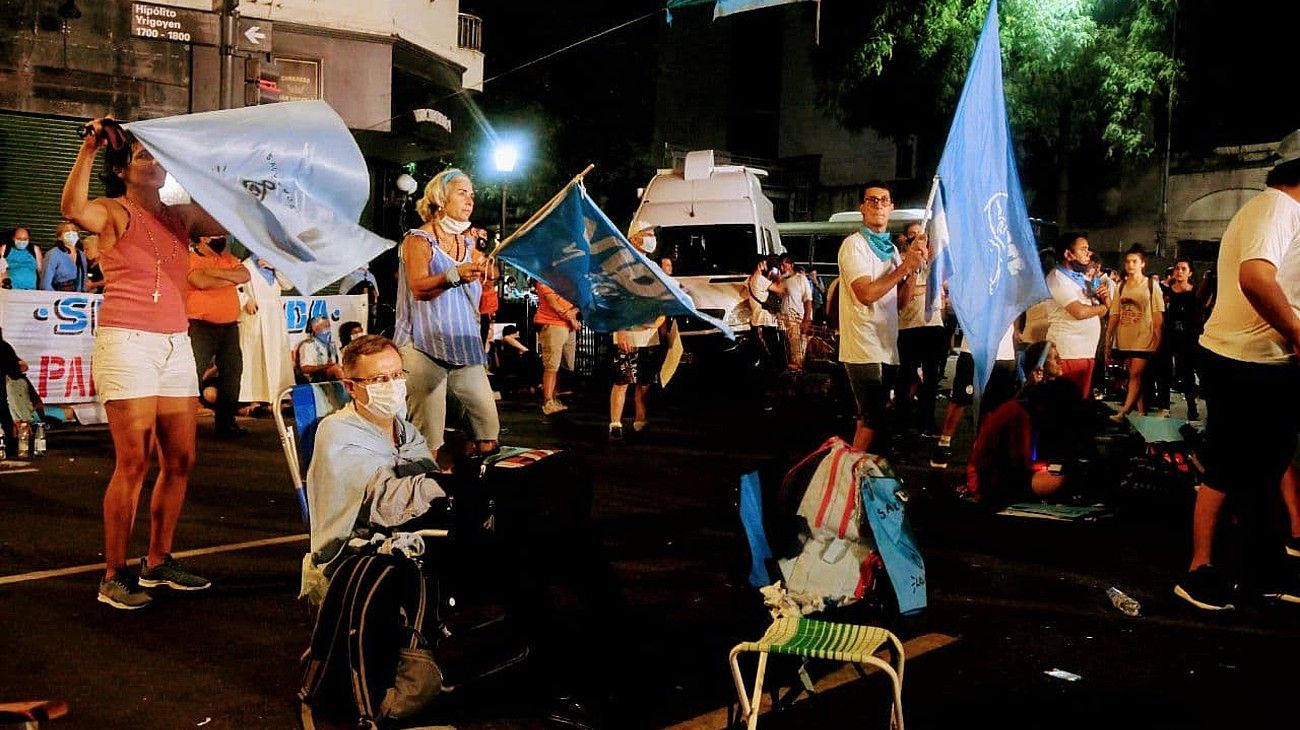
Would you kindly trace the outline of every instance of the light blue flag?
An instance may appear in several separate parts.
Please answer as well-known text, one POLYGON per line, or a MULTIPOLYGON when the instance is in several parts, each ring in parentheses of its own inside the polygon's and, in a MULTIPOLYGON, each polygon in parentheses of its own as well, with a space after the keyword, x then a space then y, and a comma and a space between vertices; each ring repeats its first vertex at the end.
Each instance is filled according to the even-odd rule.
POLYGON ((1015 318, 1032 304, 1049 296, 1039 265, 1034 236, 1019 180, 1004 99, 997 3, 993 0, 962 92, 938 170, 939 185, 933 230, 938 276, 947 273, 951 300, 975 360, 975 383, 977 399, 987 383, 1001 339, 1015 318))
POLYGON ((676 8, 707 4, 714 4, 714 19, 741 12, 787 4, 811 1, 820 2, 820 0, 667 0, 666 7, 668 11, 668 23, 672 21, 671 11, 676 8))
POLYGON ((741 12, 797 2, 805 2, 814 0, 717 0, 714 12, 714 19, 741 12))
POLYGON ((177 116, 124 124, 190 196, 248 248, 272 263, 304 294, 312 294, 366 263, 395 244, 361 227, 357 222, 369 196, 370 180, 365 161, 345 123, 326 102, 318 100, 286 103, 177 116))
POLYGON ((735 336, 727 325, 698 311, 679 285, 631 244, 587 195, 584 187, 576 179, 497 249, 497 255, 552 288, 564 298, 580 308, 585 324, 595 331, 608 332, 633 328, 655 321, 659 316, 688 315, 696 317, 719 329, 731 340, 735 336))

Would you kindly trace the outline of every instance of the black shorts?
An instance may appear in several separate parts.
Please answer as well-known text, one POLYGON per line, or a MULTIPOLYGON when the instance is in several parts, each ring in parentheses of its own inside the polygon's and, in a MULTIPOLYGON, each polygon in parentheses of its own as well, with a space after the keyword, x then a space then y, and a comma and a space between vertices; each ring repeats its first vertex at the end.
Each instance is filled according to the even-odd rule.
POLYGON ((889 396, 898 370, 898 365, 875 363, 856 364, 852 363, 843 363, 855 401, 857 418, 866 426, 875 430, 883 428, 887 422, 889 396))
POLYGON ((613 371, 614 383, 618 385, 652 385, 658 382, 659 372, 665 357, 664 348, 661 344, 636 348, 626 353, 616 347, 614 349, 613 371))
MULTIPOLYGON (((997 360, 984 390, 981 402, 981 411, 987 412, 1014 396, 1016 387, 1015 360, 997 360)), ((961 352, 958 357, 949 401, 957 406, 968 407, 974 402, 974 362, 972 354, 968 352, 961 352)))
POLYGON ((1275 493, 1281 478, 1293 458, 1300 429, 1300 367, 1294 362, 1278 364, 1260 364, 1234 360, 1201 348, 1199 366, 1206 405, 1206 425, 1203 461, 1206 471, 1205 482, 1216 490, 1227 493, 1253 491, 1259 494, 1275 493))
POLYGON ((1126 350, 1114 349, 1111 351, 1112 359, 1117 362, 1133 359, 1150 360, 1158 353, 1152 351, 1126 350))

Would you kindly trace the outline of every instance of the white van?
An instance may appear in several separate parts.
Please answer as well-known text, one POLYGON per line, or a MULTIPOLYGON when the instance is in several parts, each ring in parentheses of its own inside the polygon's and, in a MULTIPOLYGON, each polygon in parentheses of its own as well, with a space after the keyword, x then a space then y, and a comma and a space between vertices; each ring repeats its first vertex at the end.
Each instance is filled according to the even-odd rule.
MULTIPOLYGON (((651 258, 657 260, 666 256, 673 260, 674 276, 702 312, 720 319, 739 332, 748 331, 750 312, 745 290, 747 280, 759 256, 784 253, 770 200, 762 192, 760 179, 768 174, 764 170, 738 165, 715 165, 713 150, 689 152, 681 169, 660 169, 645 188, 633 219, 658 225, 657 247, 651 258)), ((681 323, 683 335, 709 334, 717 331, 700 321, 681 323)))

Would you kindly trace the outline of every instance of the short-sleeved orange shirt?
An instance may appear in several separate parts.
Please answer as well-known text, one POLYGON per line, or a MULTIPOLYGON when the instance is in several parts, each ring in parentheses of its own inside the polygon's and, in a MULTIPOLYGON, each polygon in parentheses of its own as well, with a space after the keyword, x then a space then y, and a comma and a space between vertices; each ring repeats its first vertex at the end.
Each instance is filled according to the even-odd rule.
MULTIPOLYGON (((232 284, 214 289, 202 290, 193 288, 189 289, 186 301, 187 317, 192 320, 199 320, 214 324, 230 324, 238 322, 240 309, 237 285, 232 284)), ((190 271, 206 268, 233 269, 242 267, 243 263, 227 251, 213 255, 203 255, 190 251, 190 271)))

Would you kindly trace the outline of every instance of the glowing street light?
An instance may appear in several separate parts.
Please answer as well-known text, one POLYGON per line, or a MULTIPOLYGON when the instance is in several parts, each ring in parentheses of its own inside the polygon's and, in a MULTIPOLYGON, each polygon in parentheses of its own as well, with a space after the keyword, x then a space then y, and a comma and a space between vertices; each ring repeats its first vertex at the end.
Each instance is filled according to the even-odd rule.
POLYGON ((493 149, 493 159, 496 171, 504 173, 513 172, 518 161, 519 155, 518 149, 514 144, 507 142, 498 142, 493 149))

